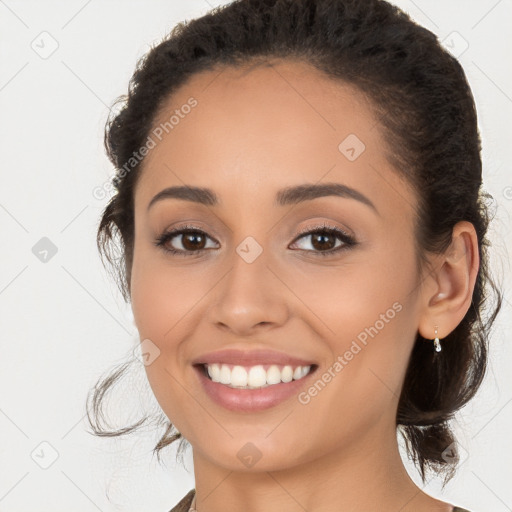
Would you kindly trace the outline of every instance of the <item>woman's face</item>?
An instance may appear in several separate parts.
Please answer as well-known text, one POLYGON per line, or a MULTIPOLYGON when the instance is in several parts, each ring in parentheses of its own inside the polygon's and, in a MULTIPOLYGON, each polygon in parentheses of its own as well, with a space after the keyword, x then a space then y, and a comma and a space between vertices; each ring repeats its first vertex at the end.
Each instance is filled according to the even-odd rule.
MULTIPOLYGON (((329 80, 304 64, 281 62, 271 67, 256 67, 246 72, 230 68, 197 74, 174 95, 156 121, 147 144, 149 149, 135 194, 135 243, 131 287, 133 313, 147 357, 146 372, 155 396, 169 419, 193 446, 195 457, 229 469, 277 470, 332 454, 357 455, 395 436, 395 414, 401 386, 421 315, 421 276, 417 273, 413 233, 414 194, 386 161, 380 126, 362 96, 352 88, 329 80), (233 348, 245 352, 268 350, 317 365, 315 371, 291 383, 274 384, 258 391, 232 388, 219 382, 207 384, 229 403, 219 403, 205 389, 204 376, 193 364, 205 361, 205 354, 233 348), (153 198, 167 187, 186 187, 190 198, 164 196, 150 204, 153 198), (202 232, 176 235, 157 247, 157 240, 164 232, 185 227, 202 232), (200 203, 189 187, 208 188, 211 192, 207 204, 200 203), (322 188, 304 195, 284 190, 306 185, 322 188), (350 238, 320 231, 324 224, 344 232, 350 238), (275 403, 266 401, 284 390, 285 398, 275 403), (175 255, 165 249, 182 251, 175 255)), ((225 361, 230 368, 236 365, 237 358, 225 361)), ((251 373, 252 364, 239 360, 251 373)))

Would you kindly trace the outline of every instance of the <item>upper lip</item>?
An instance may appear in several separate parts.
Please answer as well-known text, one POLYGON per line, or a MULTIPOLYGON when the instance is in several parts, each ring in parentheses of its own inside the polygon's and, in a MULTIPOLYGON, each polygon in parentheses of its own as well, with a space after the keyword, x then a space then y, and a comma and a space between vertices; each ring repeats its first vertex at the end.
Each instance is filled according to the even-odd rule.
POLYGON ((212 352, 200 356, 193 360, 192 365, 203 364, 225 363, 245 366, 277 364, 278 365, 303 366, 315 365, 312 362, 283 353, 271 350, 254 350, 246 351, 235 349, 226 349, 218 351, 212 352))

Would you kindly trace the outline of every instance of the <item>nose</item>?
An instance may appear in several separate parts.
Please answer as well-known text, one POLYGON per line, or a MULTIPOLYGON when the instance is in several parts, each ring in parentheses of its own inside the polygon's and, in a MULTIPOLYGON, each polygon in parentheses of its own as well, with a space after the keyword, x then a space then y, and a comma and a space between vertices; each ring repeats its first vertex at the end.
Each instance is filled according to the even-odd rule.
POLYGON ((263 329, 269 329, 281 326, 285 323, 289 314, 289 309, 286 301, 292 295, 283 283, 275 269, 269 267, 264 250, 257 259, 250 264, 235 252, 232 261, 231 267, 214 288, 211 295, 212 306, 209 310, 209 321, 219 328, 238 336, 248 336, 256 333, 263 329))

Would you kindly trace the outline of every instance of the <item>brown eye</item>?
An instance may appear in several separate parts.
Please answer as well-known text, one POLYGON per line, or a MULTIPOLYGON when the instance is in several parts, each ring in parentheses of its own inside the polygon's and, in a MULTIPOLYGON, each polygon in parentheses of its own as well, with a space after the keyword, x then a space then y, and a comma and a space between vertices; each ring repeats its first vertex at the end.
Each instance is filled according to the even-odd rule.
POLYGON ((310 229, 301 233, 301 234, 296 240, 311 238, 311 247, 314 249, 303 248, 301 249, 308 252, 312 252, 316 255, 327 256, 332 255, 338 251, 345 250, 358 244, 357 243, 353 236, 349 235, 340 229, 332 226, 323 225, 316 228, 310 229), (337 240, 341 241, 337 246, 336 244, 337 240))
POLYGON ((189 250, 202 249, 204 248, 205 237, 201 233, 195 232, 186 232, 181 235, 182 239, 182 244, 185 250, 189 250))
MULTIPOLYGON (((185 226, 164 233, 156 239, 155 245, 168 253, 179 256, 198 255, 209 249, 206 246, 208 240, 214 240, 202 231, 191 226, 185 226)), ((339 251, 346 250, 358 244, 354 237, 335 227, 326 225, 322 225, 302 232, 295 240, 298 241, 309 237, 311 241, 311 249, 302 247, 300 250, 316 255, 327 256, 335 254, 339 251)))
POLYGON ((160 237, 157 238, 155 245, 162 248, 164 251, 178 255, 198 254, 203 252, 206 248, 205 244, 209 238, 204 232, 195 228, 188 228, 186 225, 185 227, 163 233, 160 237), (179 247, 172 247, 174 243, 179 247))
POLYGON ((336 236, 331 234, 315 233, 311 235, 312 239, 312 245, 315 249, 323 251, 325 250, 329 250, 334 248, 336 243, 336 236))

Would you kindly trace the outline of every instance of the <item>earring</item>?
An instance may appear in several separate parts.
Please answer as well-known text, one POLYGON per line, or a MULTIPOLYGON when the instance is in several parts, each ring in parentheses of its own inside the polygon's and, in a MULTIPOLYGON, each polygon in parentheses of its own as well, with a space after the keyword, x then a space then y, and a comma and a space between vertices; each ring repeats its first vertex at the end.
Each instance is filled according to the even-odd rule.
POLYGON ((439 327, 435 326, 435 336, 434 343, 436 353, 441 351, 440 339, 439 341, 438 334, 438 328, 439 327))

